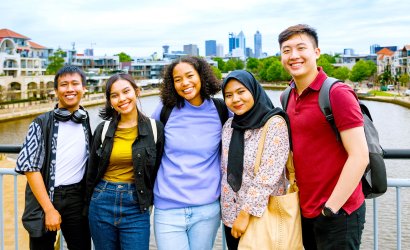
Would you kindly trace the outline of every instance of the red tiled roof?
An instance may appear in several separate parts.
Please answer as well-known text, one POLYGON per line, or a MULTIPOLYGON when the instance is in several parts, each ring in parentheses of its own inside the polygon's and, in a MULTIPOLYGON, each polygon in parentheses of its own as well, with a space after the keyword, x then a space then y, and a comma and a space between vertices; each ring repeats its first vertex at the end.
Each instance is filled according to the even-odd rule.
POLYGON ((45 49, 47 48, 43 46, 31 41, 28 41, 28 45, 29 44, 31 48, 38 49, 45 49))
POLYGON ((380 54, 389 56, 393 56, 394 54, 395 53, 387 48, 384 48, 382 49, 375 54, 381 55, 380 54))
POLYGON ((404 47, 408 52, 410 49, 410 45, 405 45, 404 47))
POLYGON ((0 38, 17 38, 29 40, 30 38, 27 37, 13 31, 8 29, 0 29, 0 38))

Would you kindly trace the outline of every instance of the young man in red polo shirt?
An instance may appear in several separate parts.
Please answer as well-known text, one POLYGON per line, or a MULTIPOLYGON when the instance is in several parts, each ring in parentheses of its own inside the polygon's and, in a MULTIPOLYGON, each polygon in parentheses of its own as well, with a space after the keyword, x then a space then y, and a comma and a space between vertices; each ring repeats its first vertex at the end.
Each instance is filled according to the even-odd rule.
POLYGON ((316 61, 320 55, 317 33, 312 27, 305 25, 296 25, 288 28, 279 35, 279 43, 281 51, 281 63, 293 78, 291 84, 292 90, 290 94, 287 109, 290 120, 296 177, 300 191, 300 202, 302 214, 302 227, 303 241, 305 249, 359 249, 365 221, 365 207, 364 196, 362 192, 361 178, 369 161, 368 151, 363 124, 363 117, 354 92, 347 84, 337 83, 331 88, 330 98, 336 126, 340 132, 341 141, 336 139, 336 135, 320 109, 318 101, 319 90, 327 77, 322 68, 318 67, 316 61))

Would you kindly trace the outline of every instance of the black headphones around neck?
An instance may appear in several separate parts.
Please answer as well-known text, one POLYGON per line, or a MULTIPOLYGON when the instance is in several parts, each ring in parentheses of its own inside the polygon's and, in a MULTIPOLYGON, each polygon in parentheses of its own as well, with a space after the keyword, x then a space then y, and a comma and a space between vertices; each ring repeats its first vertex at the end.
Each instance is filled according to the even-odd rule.
POLYGON ((80 109, 77 110, 72 113, 68 110, 64 108, 58 108, 57 104, 54 110, 54 117, 55 117, 57 121, 65 122, 71 120, 76 123, 81 123, 86 120, 88 116, 87 115, 86 110, 85 112, 81 106, 80 105, 80 109))

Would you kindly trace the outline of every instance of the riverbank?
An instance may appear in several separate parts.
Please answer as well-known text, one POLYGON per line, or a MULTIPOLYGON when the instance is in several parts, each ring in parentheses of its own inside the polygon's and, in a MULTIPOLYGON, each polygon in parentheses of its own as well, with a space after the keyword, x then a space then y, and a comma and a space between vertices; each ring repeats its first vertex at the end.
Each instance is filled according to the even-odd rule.
MULTIPOLYGON (((34 105, 25 105, 21 104, 15 107, 0 110, 0 121, 7 121, 20 119, 22 118, 35 116, 46 112, 54 108, 55 102, 51 101, 46 103, 41 103, 34 105)), ((92 94, 85 96, 81 102, 82 107, 86 107, 100 105, 105 103, 105 94, 99 93, 101 94, 92 94)), ((159 95, 159 89, 152 89, 150 90, 142 90, 140 96, 142 97, 146 96, 159 95)))
MULTIPOLYGON (((22 118, 35 116, 53 109, 55 102, 51 101, 50 102, 32 105, 19 106, 0 110, 0 122, 20 119, 22 118)), ((359 99, 366 100, 391 103, 402 106, 406 108, 410 109, 410 96, 373 96, 359 95, 359 99)), ((82 99, 81 105, 85 107, 100 105, 105 102, 105 95, 101 93, 97 94, 88 95, 82 99)), ((272 90, 283 91, 288 85, 265 84, 261 85, 266 89, 272 90)), ((147 96, 158 95, 160 91, 157 89, 153 89, 149 90, 143 90, 141 93, 141 97, 147 96)))

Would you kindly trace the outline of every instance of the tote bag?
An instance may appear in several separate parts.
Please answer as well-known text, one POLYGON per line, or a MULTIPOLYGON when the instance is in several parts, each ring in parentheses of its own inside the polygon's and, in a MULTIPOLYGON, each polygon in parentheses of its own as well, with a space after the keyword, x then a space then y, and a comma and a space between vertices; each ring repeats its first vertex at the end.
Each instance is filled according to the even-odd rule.
MULTIPOLYGON (((270 196, 267 208, 261 217, 250 216, 249 224, 244 234, 241 236, 238 249, 243 250, 247 249, 262 250, 268 249, 277 250, 292 250, 303 249, 301 225, 301 219, 299 201, 299 191, 295 181, 295 174, 293 162, 293 155, 290 150, 286 165, 289 176, 289 186, 286 195, 278 196, 270 196)), ((264 125, 258 148, 254 172, 257 173, 260 164, 266 133, 272 118, 264 125)))

